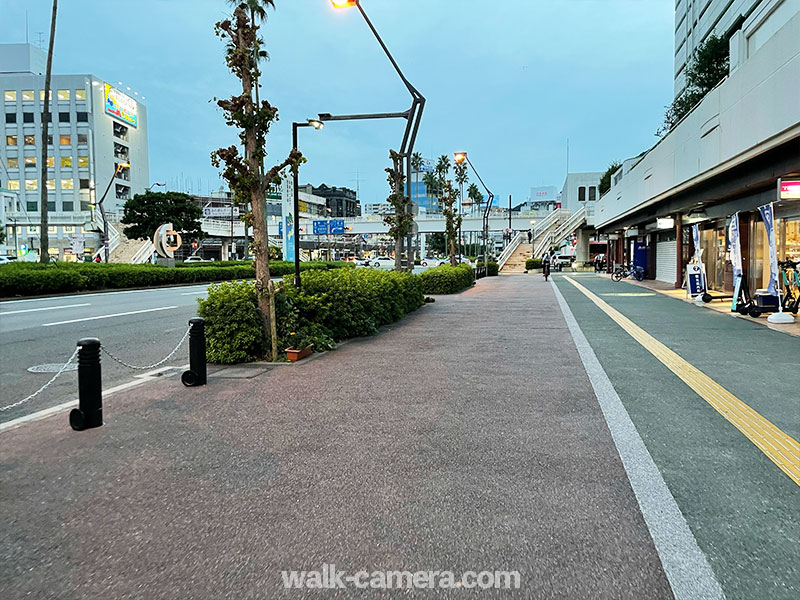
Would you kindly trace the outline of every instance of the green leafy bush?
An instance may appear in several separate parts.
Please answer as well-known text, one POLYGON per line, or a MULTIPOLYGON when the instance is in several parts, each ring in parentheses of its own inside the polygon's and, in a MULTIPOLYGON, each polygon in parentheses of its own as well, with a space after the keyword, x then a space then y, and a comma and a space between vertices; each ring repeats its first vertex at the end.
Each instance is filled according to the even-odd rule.
POLYGON ((381 326, 395 321, 422 305, 423 299, 420 278, 409 273, 368 269, 340 269, 324 271, 318 270, 307 271, 302 274, 300 291, 287 281, 286 290, 287 298, 297 310, 300 325, 317 324, 322 325, 330 331, 334 340, 371 335, 381 326))
POLYGON ((526 260, 525 267, 526 270, 530 270, 537 269, 541 268, 541 259, 535 258, 530 258, 526 260))
MULTIPOLYGON (((93 263, 24 263, 4 265, 0 268, 0 297, 25 296, 76 292, 85 291, 213 282, 254 278, 252 261, 227 261, 225 262, 193 263, 184 264, 179 268, 145 264, 140 265, 93 263)), ((353 265, 345 262, 301 262, 301 270, 331 270, 353 265)), ((294 263, 275 260, 271 265, 271 275, 278 277, 294 273, 294 263)))
POLYGON ((488 262, 487 265, 487 276, 497 276, 499 271, 499 267, 498 263, 494 262, 488 262))
POLYGON ((419 276, 422 283, 422 292, 425 294, 449 294, 459 292, 473 284, 475 280, 473 268, 470 265, 464 264, 453 267, 449 265, 444 265, 430 269, 424 272, 419 276))
POLYGON ((199 299, 198 315, 206 320, 206 346, 207 360, 214 363, 227 364, 250 362, 263 358, 268 353, 268 342, 262 316, 258 308, 255 286, 250 282, 238 281, 210 285, 207 299, 199 299))
POLYGON ((331 350, 335 346, 335 342, 332 332, 323 325, 312 323, 302 327, 296 332, 290 332, 288 339, 288 347, 293 347, 297 349, 303 349, 312 344, 315 352, 321 352, 331 350))

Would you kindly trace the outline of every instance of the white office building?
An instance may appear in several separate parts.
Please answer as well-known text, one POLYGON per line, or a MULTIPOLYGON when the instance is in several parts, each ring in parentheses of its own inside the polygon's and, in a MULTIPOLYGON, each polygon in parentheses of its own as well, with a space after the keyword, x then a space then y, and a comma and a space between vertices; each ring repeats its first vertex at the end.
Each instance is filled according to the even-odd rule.
POLYGON ((83 237, 86 253, 94 253, 101 243, 102 220, 94 206, 108 189, 104 202, 105 210, 112 213, 120 211, 126 200, 143 191, 149 184, 147 125, 146 109, 135 93, 89 74, 71 75, 52 74, 47 177, 41 182, 42 122, 46 53, 30 44, 0 44, 0 96, 3 114, 0 123, 4 130, 0 139, 0 186, 15 196, 14 204, 5 216, 7 245, 36 251, 40 246, 40 203, 42 186, 46 186, 48 193, 50 254, 63 259, 74 260, 71 250, 73 239, 83 237), (128 163, 128 167, 117 169, 118 165, 128 163))

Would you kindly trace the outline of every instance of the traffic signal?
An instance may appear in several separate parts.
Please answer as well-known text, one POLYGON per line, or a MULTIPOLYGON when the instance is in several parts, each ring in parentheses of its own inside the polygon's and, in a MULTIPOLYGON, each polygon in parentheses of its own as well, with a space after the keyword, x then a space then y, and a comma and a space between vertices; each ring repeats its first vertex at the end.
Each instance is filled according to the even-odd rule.
POLYGON ((196 248, 200 247, 199 246, 198 242, 192 242, 192 248, 196 249, 196 248))

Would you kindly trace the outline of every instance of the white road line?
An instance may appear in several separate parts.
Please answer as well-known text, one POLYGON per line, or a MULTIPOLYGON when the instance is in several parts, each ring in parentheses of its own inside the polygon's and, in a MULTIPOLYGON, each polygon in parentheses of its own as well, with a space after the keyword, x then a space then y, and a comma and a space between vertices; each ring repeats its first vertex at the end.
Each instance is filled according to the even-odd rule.
MULTIPOLYGON (((182 286, 172 286, 156 287, 143 289, 112 291, 105 291, 89 292, 82 294, 76 294, 77 297, 84 297, 89 296, 94 297, 101 296, 125 294, 146 293, 152 292, 167 291, 181 289, 190 289, 196 287, 206 287, 211 284, 204 283, 182 286)), ((6 300, 0 301, 0 306, 8 304, 24 303, 59 300, 64 296, 47 296, 49 297, 23 299, 17 300, 6 300)))
POLYGON ((552 287, 615 444, 676 600, 724 600, 724 593, 705 555, 699 546, 685 518, 606 373, 555 282, 551 279, 552 287))
POLYGON ((43 327, 47 327, 72 323, 97 320, 144 313, 168 310, 178 308, 178 306, 166 306, 168 307, 163 307, 118 313, 83 318, 49 323, 42 324, 43 327))
POLYGON ((209 290, 198 290, 197 292, 193 292, 181 293, 182 296, 185 296, 189 295, 196 296, 200 294, 207 294, 209 290))
POLYGON ((0 316, 41 311, 57 310, 58 309, 70 308, 86 306, 90 306, 90 303, 82 303, 78 304, 75 304, 59 306, 28 309, 4 312, 0 312, 0 316))

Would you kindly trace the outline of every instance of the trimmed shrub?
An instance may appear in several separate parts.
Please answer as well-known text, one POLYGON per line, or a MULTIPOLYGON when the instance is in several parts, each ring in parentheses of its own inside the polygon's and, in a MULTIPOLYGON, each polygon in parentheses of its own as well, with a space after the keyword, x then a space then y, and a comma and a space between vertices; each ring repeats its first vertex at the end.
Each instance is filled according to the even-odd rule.
POLYGON ((530 270, 537 269, 541 268, 541 259, 537 258, 530 258, 526 260, 525 267, 526 270, 530 270))
MULTIPOLYGON (((145 264, 141 265, 93 263, 22 263, 0 266, 0 297, 23 296, 141 287, 154 287, 164 285, 200 283, 254 278, 252 261, 227 261, 225 262, 193 263, 184 264, 179 268, 145 264)), ((354 266, 345 262, 301 262, 301 270, 328 270, 354 266)), ((271 265, 271 276, 279 277, 295 272, 293 263, 282 261, 272 261, 271 265)))
POLYGON ((268 351, 268 342, 262 316, 258 308, 255 286, 251 282, 237 281, 210 285, 207 299, 198 299, 199 304, 198 315, 206 320, 205 329, 207 358, 209 362, 224 364, 251 362, 264 357, 268 351))
POLYGON ((494 262, 488 262, 487 265, 487 276, 497 276, 499 271, 499 267, 498 263, 494 262))
POLYGON ((461 264, 454 267, 449 265, 444 265, 430 269, 424 272, 419 276, 422 283, 422 290, 423 294, 450 294, 459 292, 473 284, 475 280, 473 268, 469 265, 465 264, 461 264))

